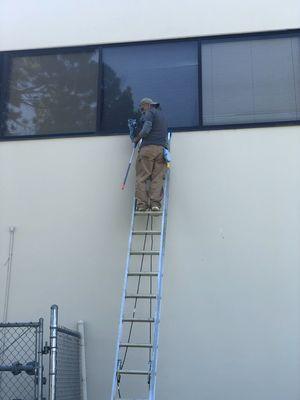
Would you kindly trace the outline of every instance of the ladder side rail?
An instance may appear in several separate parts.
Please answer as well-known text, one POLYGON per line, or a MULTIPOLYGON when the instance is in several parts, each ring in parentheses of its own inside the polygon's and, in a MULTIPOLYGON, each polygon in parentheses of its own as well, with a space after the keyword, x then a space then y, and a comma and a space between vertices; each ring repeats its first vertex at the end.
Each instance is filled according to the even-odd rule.
MULTIPOLYGON (((154 333, 152 355, 152 359, 150 375, 151 376, 149 396, 149 400, 155 400, 156 378, 157 374, 158 352, 159 330, 161 307, 162 288, 164 269, 165 244, 167 224, 168 209, 169 191, 169 185, 170 169, 168 168, 165 175, 164 194, 164 204, 161 225, 160 253, 158 263, 157 295, 156 307, 155 314, 154 333)), ((171 131, 168 134, 168 143, 170 148, 171 131)))
POLYGON ((114 372, 112 386, 111 396, 111 400, 114 400, 117 387, 117 378, 118 364, 119 354, 123 328, 123 324, 122 322, 125 304, 126 299, 125 297, 128 277, 128 273, 129 269, 131 255, 130 255, 132 240, 132 233, 134 224, 135 210, 135 197, 134 197, 132 209, 131 223, 128 244, 128 248, 126 264, 125 271, 123 287, 122 295, 122 299, 120 315, 118 330, 118 336, 116 346, 116 351, 114 367, 114 372))

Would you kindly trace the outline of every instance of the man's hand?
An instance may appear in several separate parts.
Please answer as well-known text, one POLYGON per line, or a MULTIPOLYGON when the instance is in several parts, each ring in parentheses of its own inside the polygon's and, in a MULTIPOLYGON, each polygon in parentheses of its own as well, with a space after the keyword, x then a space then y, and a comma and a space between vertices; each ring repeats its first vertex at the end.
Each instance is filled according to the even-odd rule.
POLYGON ((141 139, 141 136, 138 134, 134 139, 133 141, 136 146, 141 139))

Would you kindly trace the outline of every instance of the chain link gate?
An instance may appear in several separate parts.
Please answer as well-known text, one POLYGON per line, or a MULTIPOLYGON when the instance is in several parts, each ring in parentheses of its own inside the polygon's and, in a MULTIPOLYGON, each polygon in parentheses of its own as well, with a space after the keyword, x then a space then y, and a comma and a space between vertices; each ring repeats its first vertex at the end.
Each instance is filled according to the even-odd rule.
POLYGON ((82 396, 80 362, 80 356, 81 336, 79 332, 58 326, 58 307, 54 304, 51 308, 50 331, 50 353, 49 376, 49 400, 81 400, 82 396))
POLYGON ((38 323, 33 322, 27 323, 0 323, 0 400, 43 400, 43 385, 45 382, 43 376, 43 319, 41 318, 38 323))

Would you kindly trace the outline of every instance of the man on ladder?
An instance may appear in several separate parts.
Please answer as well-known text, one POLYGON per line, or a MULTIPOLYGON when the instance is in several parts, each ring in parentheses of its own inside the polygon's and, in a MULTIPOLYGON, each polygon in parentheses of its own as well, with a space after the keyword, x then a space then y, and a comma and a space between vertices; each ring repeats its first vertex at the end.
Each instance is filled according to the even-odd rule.
POLYGON ((135 145, 142 139, 141 145, 138 154, 136 164, 136 189, 137 211, 147 211, 149 208, 153 211, 159 211, 161 207, 161 201, 163 197, 163 181, 165 172, 166 164, 164 157, 164 150, 167 145, 167 124, 159 103, 155 102, 149 98, 143 98, 140 103, 140 108, 142 112, 141 123, 142 121, 142 128, 134 140, 135 145), (151 182, 147 191, 147 183, 148 179, 151 182))
POLYGON ((142 113, 142 127, 136 135, 136 120, 128 120, 130 137, 134 144, 122 188, 124 188, 137 143, 142 140, 137 159, 136 172, 137 186, 133 205, 126 263, 117 341, 111 396, 110 400, 127 399, 135 400, 139 399, 150 400, 155 400, 158 356, 159 328, 161 317, 162 284, 164 273, 164 261, 168 207, 170 169, 170 155, 168 150, 171 136, 171 132, 167 132, 167 125, 158 103, 148 98, 143 98, 140 103, 142 113), (148 178, 150 182, 147 193, 147 182, 148 178))

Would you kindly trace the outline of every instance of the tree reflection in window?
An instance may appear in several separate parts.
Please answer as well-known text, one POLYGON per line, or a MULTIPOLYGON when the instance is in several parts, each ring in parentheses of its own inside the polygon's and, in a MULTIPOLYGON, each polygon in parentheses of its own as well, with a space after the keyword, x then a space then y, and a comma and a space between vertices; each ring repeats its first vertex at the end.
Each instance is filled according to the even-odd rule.
POLYGON ((129 130, 127 124, 129 118, 139 118, 138 110, 134 110, 134 101, 131 87, 127 86, 122 90, 121 80, 113 69, 105 63, 103 63, 103 74, 104 78, 103 83, 105 106, 103 110, 102 117, 101 128, 105 131, 110 131, 114 130, 117 132, 129 130))
POLYGON ((10 71, 8 97, 6 103, 6 135, 29 135, 92 132, 96 131, 97 95, 98 61, 98 50, 92 52, 70 53, 64 54, 18 57, 13 57, 10 71))
POLYGON ((109 132, 117 132, 120 128, 125 129, 124 124, 139 106, 139 101, 144 97, 150 97, 160 102, 170 127, 195 127, 199 124, 198 79, 198 42, 194 41, 178 42, 145 44, 137 44, 122 46, 110 46, 102 49, 102 59, 104 64, 103 79, 103 111, 102 128, 109 132))

